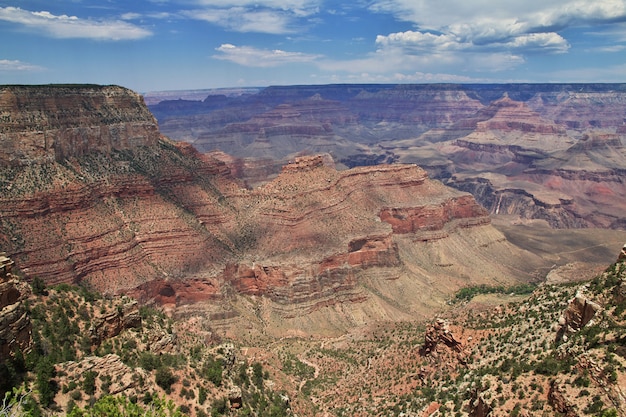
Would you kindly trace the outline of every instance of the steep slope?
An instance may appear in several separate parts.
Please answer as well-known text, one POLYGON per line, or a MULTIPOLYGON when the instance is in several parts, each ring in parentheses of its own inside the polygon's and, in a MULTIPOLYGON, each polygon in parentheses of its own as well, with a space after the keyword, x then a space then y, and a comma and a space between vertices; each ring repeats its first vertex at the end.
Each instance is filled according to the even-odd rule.
POLYGON ((2 89, 3 111, 0 139, 9 152, 4 153, 0 179, 4 191, 1 196, 0 213, 2 228, 0 243, 15 260, 25 274, 43 277, 48 283, 87 281, 99 290, 112 291, 133 287, 155 276, 179 275, 199 266, 221 265, 230 253, 217 231, 211 232, 199 222, 209 220, 218 226, 231 211, 217 201, 222 197, 220 190, 234 186, 224 165, 198 154, 185 144, 177 145, 160 136, 156 122, 137 94, 119 87, 50 86, 46 87, 6 87, 2 89), (192 206, 197 215, 190 214, 187 205, 192 206))

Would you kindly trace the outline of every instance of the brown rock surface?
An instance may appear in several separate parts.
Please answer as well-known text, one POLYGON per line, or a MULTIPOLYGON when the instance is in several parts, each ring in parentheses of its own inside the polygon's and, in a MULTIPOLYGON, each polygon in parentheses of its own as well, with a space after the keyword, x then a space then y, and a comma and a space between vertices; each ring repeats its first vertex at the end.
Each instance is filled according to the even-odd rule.
POLYGON ((29 285, 11 273, 11 268, 14 262, 4 253, 0 253, 0 363, 3 363, 12 354, 18 350, 25 351, 29 349, 32 342, 31 333, 31 323, 27 311, 22 301, 26 299, 31 293, 29 285))
POLYGON ((558 323, 559 327, 557 331, 557 340, 559 340, 569 333, 575 332, 581 329, 592 321, 596 314, 602 310, 602 307, 597 303, 590 300, 579 290, 559 319, 558 323))
POLYGON ((139 314, 139 307, 136 300, 128 299, 125 303, 121 304, 117 310, 96 316, 92 322, 88 332, 93 345, 98 345, 103 341, 118 335, 123 329, 137 328, 141 326, 141 318, 139 314))
POLYGON ((109 152, 113 150, 124 150, 143 145, 155 145, 159 137, 156 121, 145 106, 141 97, 132 91, 116 86, 56 86, 52 85, 33 88, 26 86, 0 86, 0 112, 2 119, 0 126, 0 164, 18 166, 35 162, 40 163, 60 162, 71 155, 75 157, 94 151, 109 152))
POLYGON ((248 162, 237 162, 242 169, 234 172, 254 184, 259 184, 259 175, 273 176, 279 172, 279 166, 270 160, 285 160, 299 154, 330 152, 340 168, 393 162, 415 163, 427 169, 432 178, 441 178, 454 187, 470 192, 491 213, 513 215, 523 219, 543 219, 556 228, 597 227, 615 229, 626 228, 623 178, 626 172, 624 113, 626 109, 626 89, 624 84, 541 84, 449 85, 349 85, 270 87, 240 100, 222 101, 222 106, 208 108, 202 102, 192 115, 181 115, 177 109, 160 113, 159 119, 168 125, 166 133, 176 140, 200 140, 202 150, 223 150, 239 158, 255 158, 248 162))

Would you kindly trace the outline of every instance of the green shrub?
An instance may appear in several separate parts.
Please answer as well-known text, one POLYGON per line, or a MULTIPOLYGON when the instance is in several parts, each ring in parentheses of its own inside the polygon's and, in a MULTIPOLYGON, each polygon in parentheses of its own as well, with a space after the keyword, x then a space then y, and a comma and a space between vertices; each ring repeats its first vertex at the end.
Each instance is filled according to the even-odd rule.
POLYGON ((211 382, 216 386, 221 386, 222 382, 222 377, 223 367, 221 361, 209 358, 203 366, 202 370, 202 374, 204 378, 211 382))
POLYGON ((168 368, 162 367, 157 370, 155 377, 156 383, 167 392, 170 390, 172 384, 176 382, 177 378, 168 368))

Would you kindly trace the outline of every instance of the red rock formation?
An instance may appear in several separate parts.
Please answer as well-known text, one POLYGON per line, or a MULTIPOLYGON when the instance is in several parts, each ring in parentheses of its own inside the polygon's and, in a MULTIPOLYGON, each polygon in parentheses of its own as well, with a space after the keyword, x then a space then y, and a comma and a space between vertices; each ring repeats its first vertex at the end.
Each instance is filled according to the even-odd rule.
POLYGON ((478 112, 476 116, 476 125, 475 129, 479 132, 485 132, 490 130, 509 131, 518 131, 526 133, 553 134, 565 134, 565 128, 549 121, 541 119, 539 114, 534 111, 522 102, 511 100, 506 93, 501 99, 495 101, 488 107, 478 112))
POLYGON ((270 87, 246 99, 222 102, 223 106, 181 118, 177 108, 162 115, 163 123, 173 127, 166 132, 176 139, 198 141, 203 150, 221 149, 238 157, 252 157, 253 161, 240 163, 236 174, 256 185, 280 172, 278 165, 269 161, 285 160, 301 153, 332 153, 336 161, 349 167, 397 161, 415 163, 427 169, 432 177, 446 179, 448 184, 471 192, 492 214, 497 211, 525 218, 548 220, 551 226, 561 228, 580 227, 625 228, 624 212, 626 191, 621 180, 626 173, 625 132, 626 93, 623 84, 536 84, 510 85, 370 85, 270 87), (486 194, 482 183, 467 184, 474 180, 490 182, 493 192, 486 194), (521 192, 506 192, 512 188, 521 192))
POLYGON ((394 233, 412 233, 423 230, 442 230, 446 224, 457 219, 465 220, 464 225, 487 224, 490 222, 487 211, 475 202, 474 198, 470 196, 461 196, 463 197, 454 198, 447 200, 437 205, 418 207, 400 208, 383 208, 379 215, 382 221, 386 222, 392 225, 394 233))
POLYGON ((448 323, 442 319, 437 319, 426 331, 424 337, 424 343, 421 349, 422 354, 425 355, 434 354, 437 350, 438 346, 442 344, 455 351, 460 352, 463 350, 462 342, 458 340, 454 334, 450 329, 448 323))
MULTIPOLYGON (((63 119, 66 126, 87 121, 101 128, 85 131, 86 149, 71 144, 63 147, 62 159, 49 159, 26 153, 32 162, 15 168, 13 160, 0 167, 0 182, 8 191, 0 196, 0 244, 13 255, 18 265, 27 275, 40 277, 50 283, 86 281, 96 289, 107 292, 128 291, 142 301, 152 300, 170 306, 216 300, 223 301, 234 294, 266 298, 281 317, 293 317, 344 302, 364 302, 375 294, 359 282, 368 274, 384 282, 412 270, 407 264, 415 261, 414 247, 436 239, 439 246, 446 236, 473 235, 487 247, 490 242, 500 247, 505 238, 490 228, 488 218, 471 196, 429 179, 425 171, 412 164, 380 165, 337 171, 328 155, 299 157, 289 164, 272 181, 250 191, 230 177, 231 161, 200 154, 188 144, 176 144, 164 138, 153 141, 151 137, 103 148, 101 132, 118 121, 111 121, 105 108, 91 119, 72 107, 67 114, 77 114, 80 120, 63 119)), ((468 273, 464 267, 446 269, 445 281, 451 289, 459 285, 454 276, 468 273)), ((143 106, 140 97, 127 93, 125 101, 113 100, 118 106, 125 104, 131 111, 143 106)), ((2 132, 13 140, 30 128, 4 124, 2 132)), ((294 117, 294 108, 279 107, 280 119, 294 117)), ((51 109, 57 111, 66 100, 55 95, 51 109)), ((154 123, 150 115, 131 123, 154 123)), ((32 100, 38 100, 42 92, 32 87, 32 100)), ((80 96, 81 87, 72 87, 70 96, 80 96)), ((64 141, 69 137, 55 131, 55 140, 64 141)), ((98 98, 82 104, 97 108, 98 98)), ((489 265, 502 273, 508 267, 489 265)), ((84 92, 89 98, 94 90, 87 87, 84 92)), ((428 265, 420 265, 419 279, 428 265)), ((95 90, 107 97, 109 89, 95 90)), ((407 277, 406 285, 416 285, 407 277)), ((436 258, 447 252, 438 250, 436 258)), ((481 273, 486 262, 480 261, 481 273)), ((27 96, 28 87, 20 92, 27 96)))

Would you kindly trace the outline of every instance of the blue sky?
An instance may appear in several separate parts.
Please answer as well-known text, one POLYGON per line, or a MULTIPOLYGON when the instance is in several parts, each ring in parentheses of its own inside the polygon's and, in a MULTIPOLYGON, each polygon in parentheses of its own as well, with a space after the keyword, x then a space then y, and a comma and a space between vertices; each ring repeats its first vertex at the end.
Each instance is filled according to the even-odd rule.
POLYGON ((0 84, 81 83, 119 84, 141 92, 161 90, 302 84, 355 83, 500 82, 626 82, 626 0, 378 0, 343 2, 319 0, 38 0, 0 1, 0 84))

